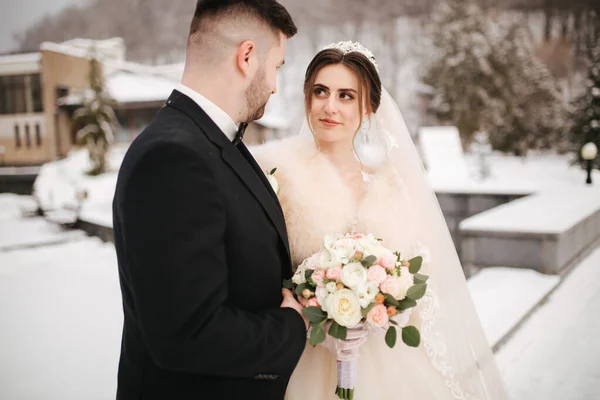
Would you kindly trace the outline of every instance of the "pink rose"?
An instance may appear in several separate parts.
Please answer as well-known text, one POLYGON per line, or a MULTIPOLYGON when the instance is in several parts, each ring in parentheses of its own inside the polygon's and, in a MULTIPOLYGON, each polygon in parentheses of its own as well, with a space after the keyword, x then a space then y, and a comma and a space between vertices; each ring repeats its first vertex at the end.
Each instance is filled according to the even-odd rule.
POLYGON ((324 287, 323 279, 325 278, 325 271, 323 270, 315 270, 312 275, 311 278, 319 287, 324 287))
POLYGON ((371 309, 367 315, 367 321, 371 324, 378 327, 383 327, 389 323, 389 318, 388 314, 387 309, 384 305, 378 304, 371 309))
POLYGON ((384 282, 380 284, 380 290, 384 293, 390 294, 392 296, 396 299, 401 300, 402 288, 401 281, 397 278, 392 276, 388 276, 388 277, 384 282))
POLYGON ((340 279, 341 274, 342 270, 341 266, 336 266, 331 268, 330 268, 326 271, 326 275, 327 279, 334 281, 336 281, 340 279))
POLYGON ((309 299, 307 302, 305 307, 320 307, 319 303, 317 302, 316 298, 312 297, 314 298, 309 299))
POLYGON ((376 284, 380 284, 382 283, 386 280, 388 275, 386 271, 383 267, 378 265, 374 265, 374 266, 369 267, 367 271, 367 279, 370 281, 378 283, 376 284))
POLYGON ((396 266, 396 260, 393 258, 389 256, 384 256, 379 260, 379 264, 384 268, 388 269, 389 270, 394 270, 396 266))

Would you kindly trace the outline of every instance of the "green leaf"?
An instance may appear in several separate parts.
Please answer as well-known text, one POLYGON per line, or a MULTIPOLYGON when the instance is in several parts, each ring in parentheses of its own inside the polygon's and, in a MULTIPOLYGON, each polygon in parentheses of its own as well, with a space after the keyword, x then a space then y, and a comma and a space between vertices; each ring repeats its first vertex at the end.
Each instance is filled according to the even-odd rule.
POLYGON ((397 307, 398 310, 401 311, 411 308, 415 307, 417 305, 416 301, 407 297, 398 303, 400 304, 397 307))
POLYGON ((303 290, 308 288, 307 284, 305 283, 301 283, 303 284, 298 285, 295 291, 296 295, 298 296, 302 296, 302 292, 303 290))
POLYGON ((287 289, 293 290, 294 289, 294 285, 291 279, 286 279, 288 280, 283 280, 283 287, 287 289))
POLYGON ((361 264, 364 266, 362 267, 368 268, 374 264, 377 260, 377 257, 376 257, 372 255, 365 257, 361 262, 361 264))
POLYGON ((312 276, 314 272, 314 270, 308 269, 305 272, 305 278, 307 282, 307 284, 314 288, 317 286, 316 281, 315 283, 313 279, 312 281, 312 276))
POLYGON ((361 310, 363 318, 364 317, 368 316, 367 315, 376 304, 377 303, 372 303, 366 308, 361 310))
POLYGON ((344 326, 339 325, 336 321, 333 321, 329 329, 328 333, 333 337, 339 339, 346 339, 347 335, 347 328, 344 326))
POLYGON ((271 175, 272 175, 276 172, 277 168, 273 168, 269 173, 271 175))
POLYGON ((421 299, 425 294, 427 286, 426 284, 417 284, 415 285, 414 285, 408 289, 406 297, 415 300, 421 299))
POLYGON ((397 299, 396 299, 391 295, 387 293, 384 293, 385 300, 385 304, 389 306, 399 307, 399 303, 397 299))
POLYGON ((385 337, 385 341, 388 346, 388 347, 393 348, 395 345, 397 338, 397 332, 395 327, 391 326, 390 326, 387 331, 385 337))
POLYGON ((402 339, 405 344, 411 347, 418 347, 420 343, 420 334, 416 327, 411 326, 407 326, 407 327, 402 328, 402 339))
POLYGON ((410 265, 409 270, 410 273, 414 275, 415 274, 419 272, 421 268, 423 259, 421 256, 418 256, 414 258, 409 260, 410 265))
POLYGON ((314 347, 321 343, 325 341, 326 337, 325 329, 321 326, 317 325, 312 327, 309 340, 310 344, 314 347))
POLYGON ((316 324, 320 323, 324 320, 327 319, 327 314, 324 312, 318 307, 313 306, 311 307, 307 307, 303 309, 302 310, 302 314, 309 319, 310 323, 312 324, 316 324))
POLYGON ((429 278, 429 276, 418 273, 414 275, 414 283, 417 284, 422 283, 426 283, 429 278))

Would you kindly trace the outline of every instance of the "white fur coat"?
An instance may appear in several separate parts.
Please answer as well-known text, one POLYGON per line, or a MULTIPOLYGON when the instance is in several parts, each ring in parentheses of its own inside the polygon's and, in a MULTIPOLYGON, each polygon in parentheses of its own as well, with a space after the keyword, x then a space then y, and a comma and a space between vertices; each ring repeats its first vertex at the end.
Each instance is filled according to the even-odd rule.
POLYGON ((395 251, 410 252, 415 241, 410 224, 403 212, 410 210, 409 200, 400 176, 390 166, 383 166, 368 178, 365 196, 356 209, 351 190, 345 185, 336 169, 324 155, 319 153, 312 137, 295 137, 274 141, 251 149, 252 153, 264 171, 278 168, 274 175, 280 185, 279 198, 285 216, 294 267, 318 250, 326 234, 346 233, 351 229, 353 222, 357 222, 355 232, 371 233, 383 239, 385 244, 395 251))

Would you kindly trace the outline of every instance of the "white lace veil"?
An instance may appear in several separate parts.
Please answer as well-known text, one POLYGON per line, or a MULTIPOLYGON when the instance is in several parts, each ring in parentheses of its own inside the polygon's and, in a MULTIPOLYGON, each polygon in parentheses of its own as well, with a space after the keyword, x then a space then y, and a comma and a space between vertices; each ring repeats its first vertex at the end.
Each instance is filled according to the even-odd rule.
MULTIPOLYGON (((375 169, 385 164, 392 166, 399 179, 405 186, 406 211, 402 217, 402 227, 410 226, 410 242, 422 244, 421 250, 416 250, 414 255, 424 255, 423 273, 430 276, 427 295, 422 299, 418 307, 422 345, 434 368, 444 379, 453 399, 504 400, 508 397, 492 351, 483 331, 467 286, 463 270, 438 202, 401 112, 388 92, 384 88, 379 109, 370 118, 367 140, 360 131, 355 140, 356 151, 362 162, 375 169)), ((300 131, 300 135, 313 135, 306 121, 300 131)))

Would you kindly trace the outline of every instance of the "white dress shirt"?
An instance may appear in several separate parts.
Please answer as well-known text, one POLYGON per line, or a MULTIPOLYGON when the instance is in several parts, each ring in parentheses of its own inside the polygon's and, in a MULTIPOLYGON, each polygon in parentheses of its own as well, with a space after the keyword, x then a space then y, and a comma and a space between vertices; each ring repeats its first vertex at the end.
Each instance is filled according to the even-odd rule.
POLYGON ((209 117, 232 142, 235 137, 238 129, 238 127, 228 114, 212 102, 194 90, 180 83, 176 88, 176 89, 190 98, 200 106, 209 117))

